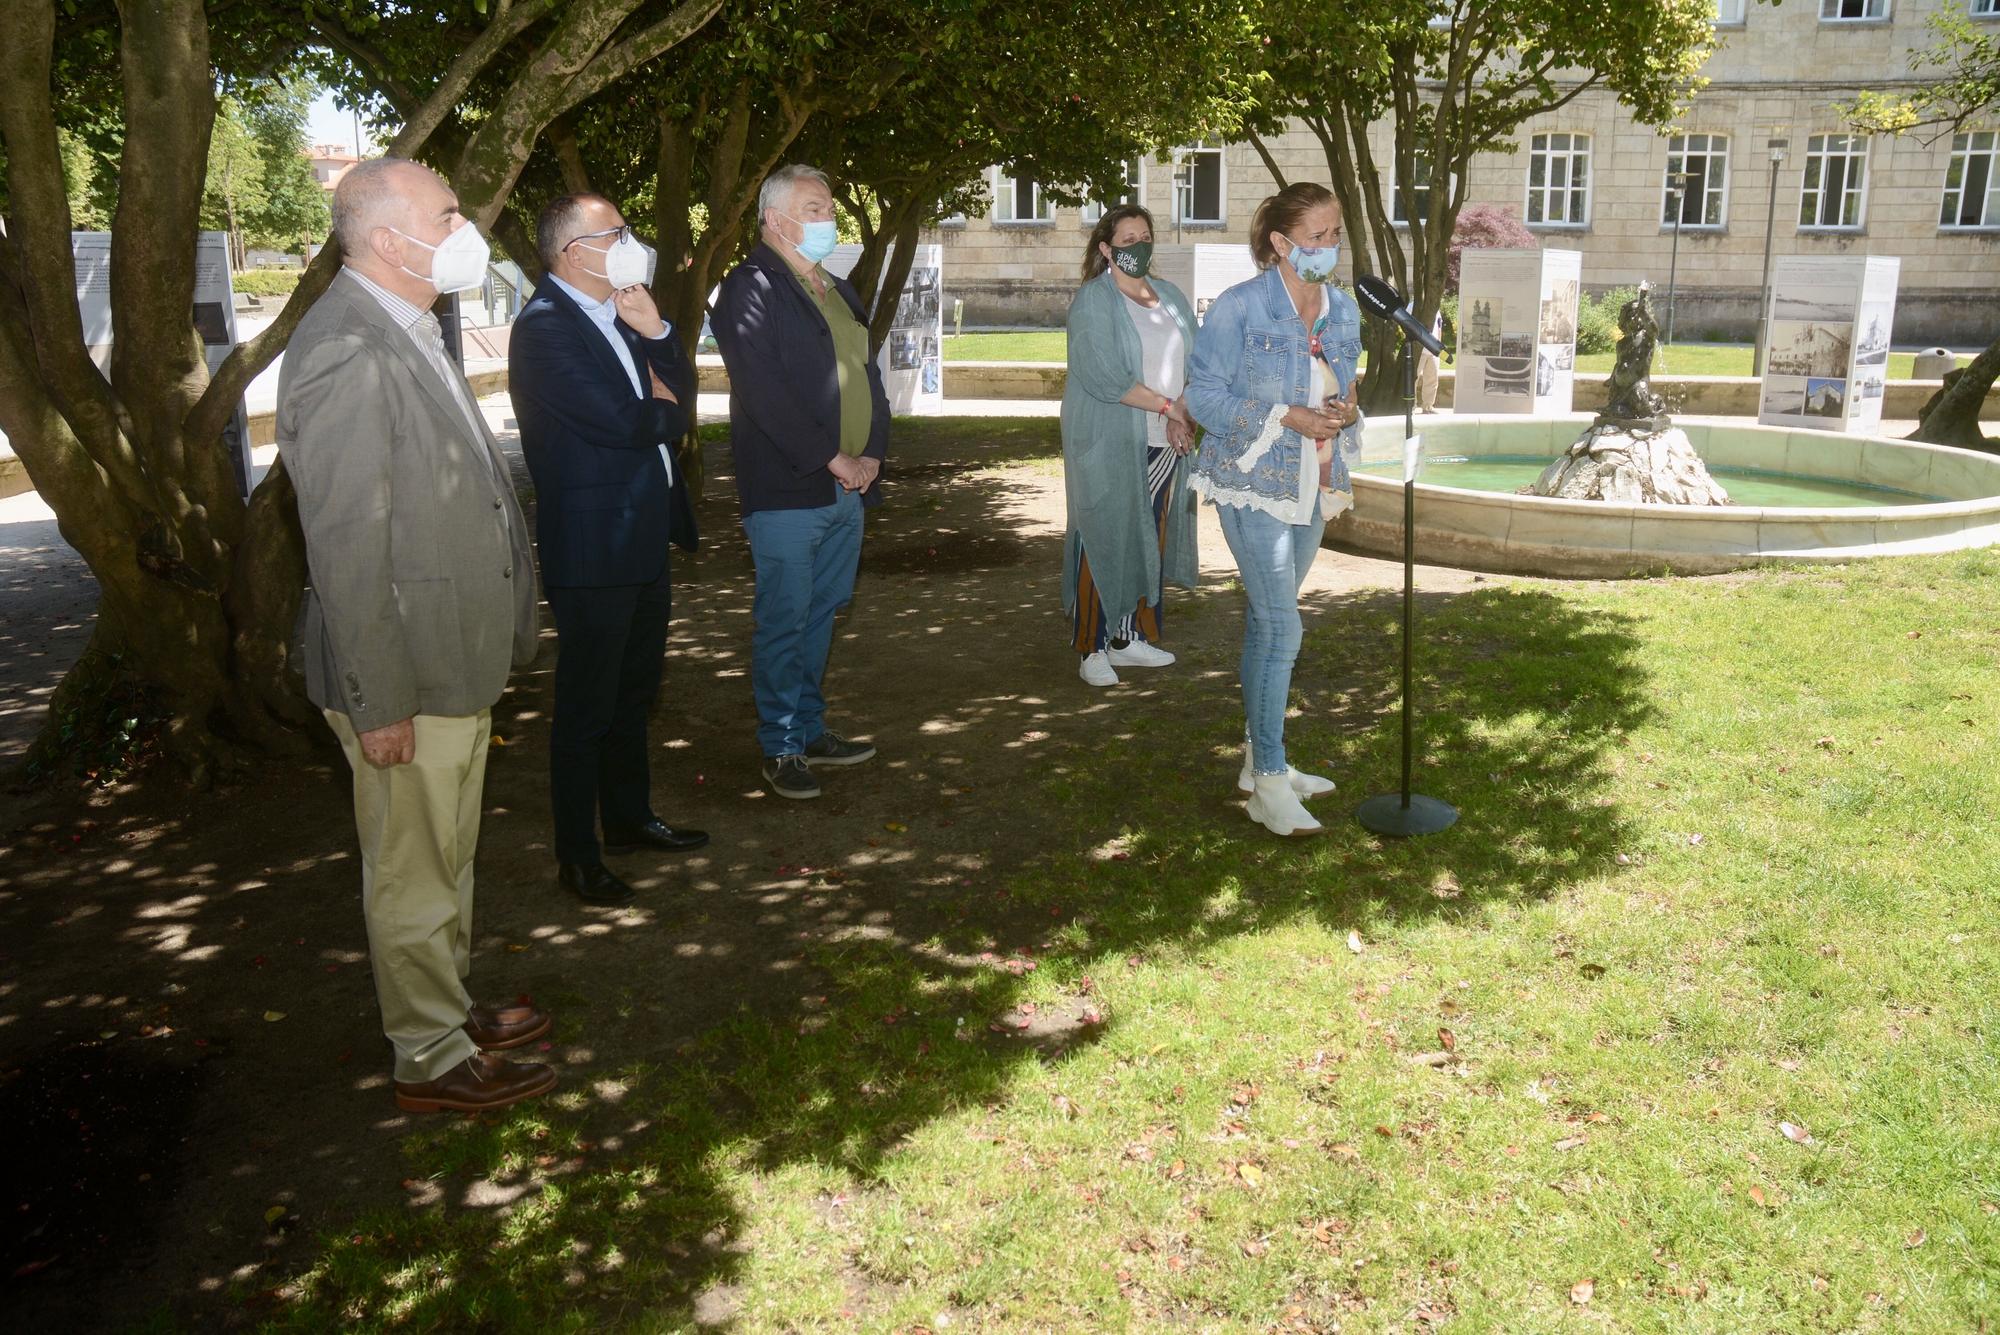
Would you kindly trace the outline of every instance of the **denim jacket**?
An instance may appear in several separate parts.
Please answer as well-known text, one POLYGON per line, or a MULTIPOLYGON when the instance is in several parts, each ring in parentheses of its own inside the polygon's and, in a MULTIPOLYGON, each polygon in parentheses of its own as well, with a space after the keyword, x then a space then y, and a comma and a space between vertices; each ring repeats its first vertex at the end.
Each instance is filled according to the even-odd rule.
MULTIPOLYGON (((1310 334, 1295 311, 1276 266, 1223 292, 1212 305, 1197 336, 1186 393, 1191 414, 1206 430, 1192 469, 1191 486, 1218 504, 1247 504, 1263 509, 1288 504, 1299 495, 1305 447, 1298 433, 1286 427, 1267 450, 1252 451, 1287 406, 1309 406, 1311 379, 1310 334)), ((1355 378, 1361 346, 1359 309, 1349 293, 1327 284, 1320 343, 1333 393, 1344 396, 1355 378)), ((1330 490, 1340 492, 1352 490, 1346 461, 1359 455, 1359 420, 1342 431, 1334 452, 1330 490)))

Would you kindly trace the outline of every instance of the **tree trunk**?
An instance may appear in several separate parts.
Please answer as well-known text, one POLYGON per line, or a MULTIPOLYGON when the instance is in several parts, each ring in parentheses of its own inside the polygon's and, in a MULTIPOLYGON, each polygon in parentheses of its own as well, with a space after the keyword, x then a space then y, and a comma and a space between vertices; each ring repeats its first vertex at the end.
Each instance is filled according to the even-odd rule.
POLYGON ((2000 452, 2000 447, 1981 432, 1980 417, 1986 396, 2000 372, 2000 338, 1996 338, 1973 362, 1945 375, 1941 389, 1920 409, 1918 429, 1907 438, 1926 443, 2000 452))
MULTIPOLYGON (((36 755, 44 761, 96 745, 93 732, 128 746, 127 719, 157 718, 164 747, 197 782, 251 749, 298 749, 320 722, 299 694, 288 651, 306 566, 293 489, 280 460, 245 505, 221 438, 235 404, 256 374, 267 366, 339 268, 338 246, 326 246, 270 329, 233 352, 211 379, 190 317, 202 193, 215 110, 206 8, 196 0, 119 5, 118 52, 126 133, 112 236, 110 295, 117 333, 107 373, 93 364, 83 343, 51 81, 58 8, 51 0, 0 0, 0 145, 4 145, 9 213, 0 234, 0 426, 101 588, 97 622, 84 655, 58 688, 36 755)), ((518 0, 500 11, 423 98, 395 89, 406 125, 389 152, 417 157, 438 131, 458 152, 453 181, 468 215, 491 227, 542 128, 614 74, 653 57, 712 15, 720 0, 691 0, 614 47, 609 43, 638 0, 518 0), (470 83, 534 21, 560 10, 557 34, 536 51, 493 114, 468 137, 450 115, 470 83)))
MULTIPOLYGON (((785 97, 775 109, 758 105, 747 78, 730 89, 726 105, 717 112, 704 92, 693 115, 682 120, 662 109, 656 154, 655 227, 662 255, 653 287, 663 313, 676 327, 690 360, 697 355, 709 295, 735 263, 748 237, 757 233, 756 200, 762 183, 794 143, 816 103, 805 93, 785 97), (696 129, 713 125, 719 114, 720 124, 700 164, 696 129), (705 208, 706 224, 698 237, 693 233, 689 215, 697 201, 705 208), (700 200, 694 198, 698 169, 703 183, 700 200)), ((683 454, 690 490, 699 498, 705 487, 704 466, 694 431, 683 454)), ((801 75, 802 84, 810 89, 810 73, 801 75)))
POLYGON ((886 249, 886 260, 881 266, 881 279, 872 296, 864 293, 864 300, 871 300, 869 322, 869 353, 871 358, 877 355, 888 336, 898 310, 902 293, 914 263, 924 208, 923 197, 911 194, 884 214, 879 234, 886 249))

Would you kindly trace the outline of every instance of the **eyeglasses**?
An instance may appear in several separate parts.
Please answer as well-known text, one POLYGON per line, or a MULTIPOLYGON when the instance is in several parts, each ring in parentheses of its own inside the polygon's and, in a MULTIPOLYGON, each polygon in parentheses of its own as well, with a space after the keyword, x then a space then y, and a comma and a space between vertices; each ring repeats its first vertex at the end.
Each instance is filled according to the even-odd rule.
POLYGON ((615 243, 634 238, 633 228, 629 225, 621 226, 575 237, 564 245, 564 249, 581 241, 610 237, 615 239, 615 243))

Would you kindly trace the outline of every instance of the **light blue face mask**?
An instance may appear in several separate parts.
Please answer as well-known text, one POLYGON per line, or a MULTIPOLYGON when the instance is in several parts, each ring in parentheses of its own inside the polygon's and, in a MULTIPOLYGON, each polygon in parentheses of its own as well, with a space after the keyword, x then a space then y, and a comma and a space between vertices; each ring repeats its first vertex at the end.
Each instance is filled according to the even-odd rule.
POLYGON ((1307 250, 1293 243, 1288 259, 1298 276, 1308 282, 1322 282, 1332 277, 1338 262, 1340 246, 1337 241, 1334 245, 1307 250))
POLYGON ((805 221, 786 214, 782 216, 799 224, 803 234, 796 246, 798 253, 809 262, 817 264, 831 254, 838 243, 837 224, 833 220, 805 221))

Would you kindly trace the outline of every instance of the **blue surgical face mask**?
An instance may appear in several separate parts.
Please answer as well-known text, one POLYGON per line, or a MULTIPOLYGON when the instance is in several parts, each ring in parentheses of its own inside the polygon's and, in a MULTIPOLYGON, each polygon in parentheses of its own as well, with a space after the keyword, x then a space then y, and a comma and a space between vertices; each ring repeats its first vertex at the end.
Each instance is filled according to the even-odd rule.
POLYGON ((800 255, 811 263, 818 263, 830 255, 838 243, 837 225, 833 220, 805 221, 783 213, 782 216, 799 224, 802 229, 802 237, 795 247, 800 255))
POLYGON ((1340 246, 1337 241, 1334 245, 1307 250, 1293 243, 1288 258, 1298 276, 1308 282, 1322 282, 1332 277, 1338 262, 1340 246))

